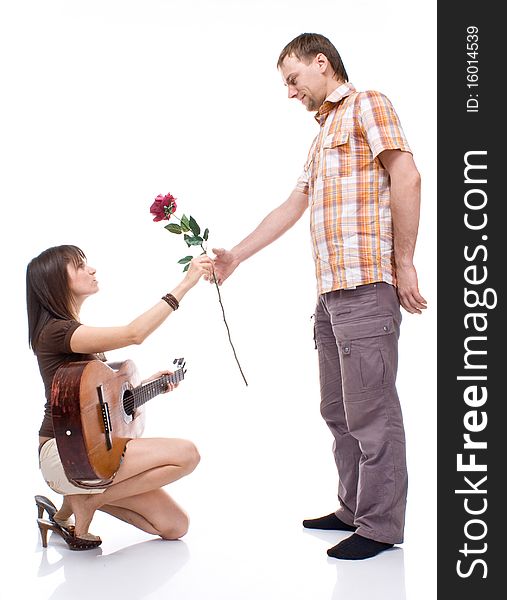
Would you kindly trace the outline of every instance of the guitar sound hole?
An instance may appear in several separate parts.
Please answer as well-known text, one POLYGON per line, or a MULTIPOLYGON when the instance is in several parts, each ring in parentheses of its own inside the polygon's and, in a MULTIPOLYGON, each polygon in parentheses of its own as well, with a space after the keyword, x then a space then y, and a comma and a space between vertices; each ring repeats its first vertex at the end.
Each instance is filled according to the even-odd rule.
POLYGON ((134 404, 134 397, 131 390, 125 390, 123 396, 123 407, 126 414, 128 416, 132 417, 133 414, 135 409, 134 404))

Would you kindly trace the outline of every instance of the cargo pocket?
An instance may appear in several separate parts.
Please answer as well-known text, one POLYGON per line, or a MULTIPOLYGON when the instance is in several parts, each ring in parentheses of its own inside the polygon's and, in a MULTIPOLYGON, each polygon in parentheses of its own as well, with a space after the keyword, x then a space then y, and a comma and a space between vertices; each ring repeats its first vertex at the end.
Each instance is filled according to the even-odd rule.
POLYGON ((394 381, 395 368, 393 370, 393 344, 396 344, 394 321, 392 316, 367 318, 355 322, 335 326, 335 334, 338 340, 342 362, 342 374, 344 389, 350 392, 359 392, 363 390, 379 388, 394 381))
POLYGON ((351 175, 352 166, 349 139, 349 132, 341 131, 328 135, 325 139, 322 147, 323 153, 323 178, 347 177, 351 175))

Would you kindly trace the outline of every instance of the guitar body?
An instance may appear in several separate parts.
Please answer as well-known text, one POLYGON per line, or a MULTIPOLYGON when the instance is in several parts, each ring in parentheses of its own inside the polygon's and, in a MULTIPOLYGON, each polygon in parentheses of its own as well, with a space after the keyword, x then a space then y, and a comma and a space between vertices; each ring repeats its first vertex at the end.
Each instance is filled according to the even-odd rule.
POLYGON ((56 373, 53 381, 51 399, 53 423, 58 450, 67 476, 76 486, 86 488, 103 488, 110 484, 119 467, 126 444, 130 439, 140 437, 144 428, 144 412, 143 407, 136 408, 130 416, 125 409, 134 388, 140 385, 140 379, 135 364, 130 360, 121 363, 116 371, 100 360, 67 363, 61 366, 56 373))

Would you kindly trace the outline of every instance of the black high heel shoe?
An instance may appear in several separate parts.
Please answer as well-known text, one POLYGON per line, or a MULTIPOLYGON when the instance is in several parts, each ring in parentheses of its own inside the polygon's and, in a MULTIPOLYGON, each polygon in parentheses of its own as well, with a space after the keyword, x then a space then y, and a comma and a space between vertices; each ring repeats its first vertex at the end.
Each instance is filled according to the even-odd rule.
POLYGON ((100 538, 91 534, 86 534, 86 537, 76 537, 74 531, 74 524, 54 518, 58 508, 47 498, 36 494, 35 499, 38 511, 38 516, 37 521, 41 537, 43 547, 47 548, 47 537, 48 531, 52 531, 60 535, 72 550, 86 550, 98 547, 103 542, 100 538), (42 518, 44 511, 48 513, 49 521, 42 518))
POLYGON ((88 533, 86 537, 81 538, 75 536, 75 534, 55 523, 38 517, 37 521, 41 537, 43 547, 47 548, 47 537, 48 531, 53 531, 62 537, 71 550, 86 550, 93 549, 99 546, 103 541, 99 538, 88 533))
POLYGON ((55 518, 55 515, 58 510, 51 500, 44 496, 36 495, 35 500, 37 506, 38 512, 38 519, 42 518, 44 511, 46 511, 50 521, 72 532, 74 528, 74 524, 70 519, 64 520, 59 519, 55 518))

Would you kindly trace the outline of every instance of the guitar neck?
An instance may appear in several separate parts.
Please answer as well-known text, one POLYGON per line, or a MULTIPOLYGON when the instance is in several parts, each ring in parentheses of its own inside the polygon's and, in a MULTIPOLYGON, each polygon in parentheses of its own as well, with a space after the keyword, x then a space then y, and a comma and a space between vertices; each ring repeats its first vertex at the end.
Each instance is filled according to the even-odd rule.
POLYGON ((183 380, 185 371, 184 369, 180 369, 171 374, 161 376, 161 377, 146 383, 131 390, 133 401, 133 409, 138 408, 156 396, 166 391, 169 384, 176 384, 183 380))

